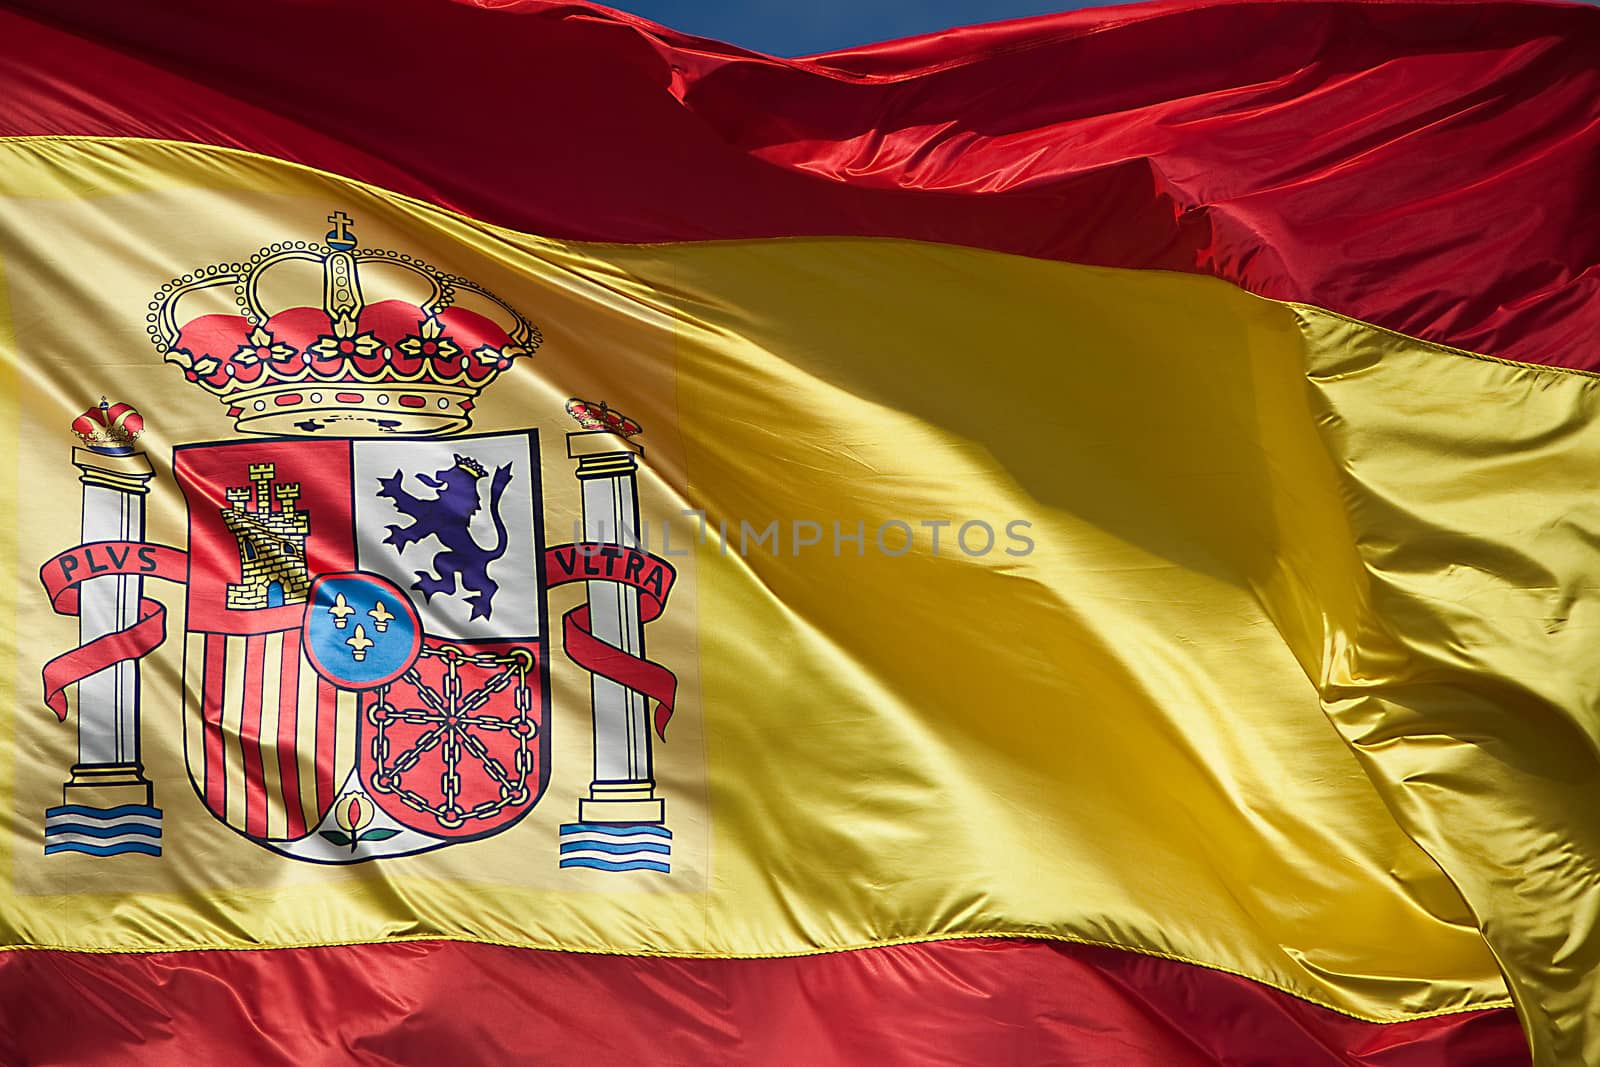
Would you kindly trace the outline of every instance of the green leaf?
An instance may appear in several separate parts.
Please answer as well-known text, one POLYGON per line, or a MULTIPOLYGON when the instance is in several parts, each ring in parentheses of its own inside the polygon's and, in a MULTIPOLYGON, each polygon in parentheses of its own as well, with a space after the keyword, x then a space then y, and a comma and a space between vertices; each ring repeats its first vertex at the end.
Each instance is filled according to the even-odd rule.
POLYGON ((321 835, 336 845, 343 846, 351 844, 351 839, 344 832, 334 830, 321 831, 321 835))
POLYGON ((387 828, 378 828, 360 834, 359 840, 364 841, 379 841, 388 839, 397 835, 399 831, 395 829, 387 828))

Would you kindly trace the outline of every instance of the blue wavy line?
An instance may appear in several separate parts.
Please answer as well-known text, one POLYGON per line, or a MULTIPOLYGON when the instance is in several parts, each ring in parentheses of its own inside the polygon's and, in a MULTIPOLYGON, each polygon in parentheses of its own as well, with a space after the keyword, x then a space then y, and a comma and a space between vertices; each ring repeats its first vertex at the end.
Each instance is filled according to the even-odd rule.
POLYGON ((79 842, 47 843, 44 850, 46 855, 63 852, 77 852, 102 857, 130 853, 140 853, 155 856, 161 856, 160 846, 147 842, 126 842, 110 845, 93 845, 79 842))
POLYGON ((619 855, 628 855, 652 853, 670 855, 670 846, 664 843, 656 842, 621 843, 598 841, 563 841, 560 846, 560 853, 566 853, 580 851, 596 851, 619 855))
POLYGON ((162 813, 160 809, 152 806, 129 804, 103 809, 79 805, 62 805, 47 809, 45 813, 46 818, 62 815, 83 815, 99 819, 103 819, 128 815, 140 815, 159 819, 162 813))
POLYGON ((558 865, 562 868, 581 867, 609 871, 649 870, 664 873, 670 873, 669 865, 651 860, 634 860, 618 862, 595 858, 580 857, 576 858, 563 858, 558 865))
POLYGON ((672 837, 671 831, 665 827, 657 824, 565 824, 560 827, 560 832, 563 836, 580 833, 594 833, 613 836, 625 836, 643 834, 668 838, 672 837))
POLYGON ((103 838, 132 834, 160 838, 161 828, 144 824, 113 825, 107 826, 72 823, 48 824, 45 829, 46 838, 57 834, 74 833, 103 838))

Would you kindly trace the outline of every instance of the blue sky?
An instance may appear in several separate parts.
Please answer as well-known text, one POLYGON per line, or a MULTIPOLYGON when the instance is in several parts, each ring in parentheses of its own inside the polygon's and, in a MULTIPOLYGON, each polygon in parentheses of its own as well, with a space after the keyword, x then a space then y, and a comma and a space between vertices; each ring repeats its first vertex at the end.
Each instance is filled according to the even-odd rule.
POLYGON ((960 26, 1092 5, 1069 0, 797 0, 599 0, 610 5, 688 33, 715 38, 758 51, 787 56, 803 55, 960 26))

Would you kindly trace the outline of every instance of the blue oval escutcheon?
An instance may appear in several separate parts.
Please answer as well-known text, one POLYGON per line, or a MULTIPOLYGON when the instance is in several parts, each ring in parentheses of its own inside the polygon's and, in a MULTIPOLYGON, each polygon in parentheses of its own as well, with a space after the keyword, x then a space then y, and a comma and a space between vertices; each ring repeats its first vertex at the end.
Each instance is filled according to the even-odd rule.
POLYGON ((307 657, 317 672, 330 683, 346 689, 370 689, 392 682, 414 664, 422 644, 422 625, 409 598, 386 578, 365 572, 347 572, 322 575, 312 584, 304 617, 304 645, 307 657))

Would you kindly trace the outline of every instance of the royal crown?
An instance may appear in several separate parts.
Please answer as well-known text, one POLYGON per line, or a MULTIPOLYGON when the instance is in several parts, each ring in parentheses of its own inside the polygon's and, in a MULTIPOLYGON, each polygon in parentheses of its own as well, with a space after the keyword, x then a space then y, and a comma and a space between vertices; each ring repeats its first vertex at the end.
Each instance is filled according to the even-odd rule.
POLYGON ((603 430, 624 438, 634 437, 643 431, 639 424, 603 402, 593 402, 574 397, 568 401, 564 408, 584 430, 603 430))
POLYGON ((123 455, 132 452, 134 441, 143 433, 144 423, 139 411, 125 403, 111 403, 103 396, 99 404, 88 409, 75 419, 71 426, 73 433, 91 450, 102 454, 123 455))
POLYGON ((149 334, 166 359, 182 367, 186 378, 222 398, 240 431, 268 434, 360 436, 443 436, 467 429, 478 394, 517 358, 531 355, 543 340, 538 329, 486 288, 395 251, 358 248, 348 215, 335 211, 323 242, 280 242, 261 249, 245 262, 212 265, 172 280, 150 302, 149 334))
POLYGON ((453 457, 455 466, 460 467, 476 480, 485 476, 486 470, 480 462, 474 458, 455 453, 453 457))

